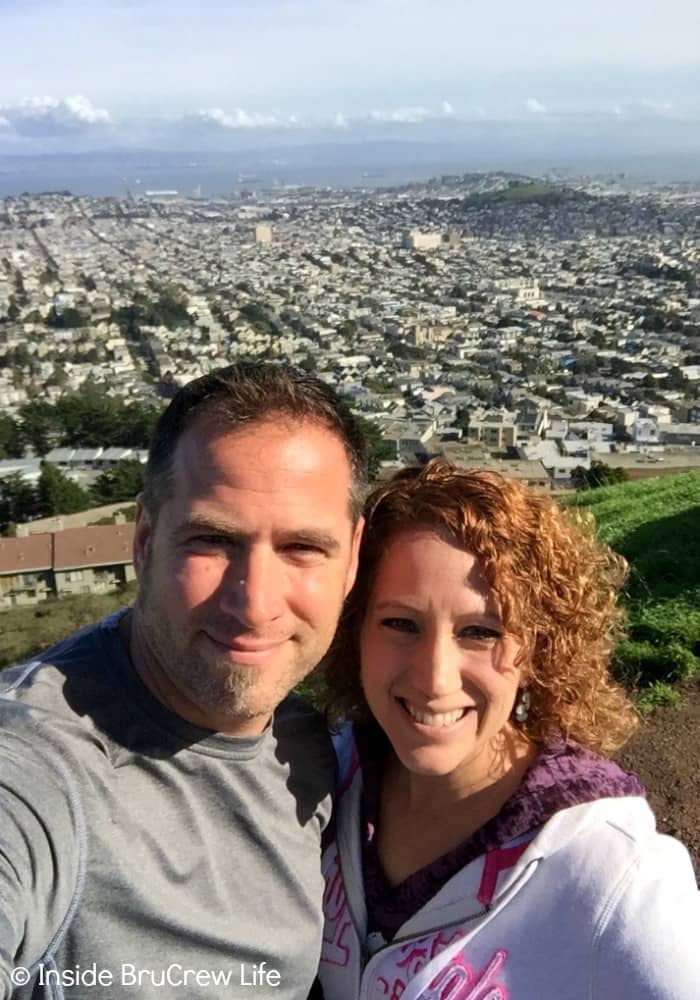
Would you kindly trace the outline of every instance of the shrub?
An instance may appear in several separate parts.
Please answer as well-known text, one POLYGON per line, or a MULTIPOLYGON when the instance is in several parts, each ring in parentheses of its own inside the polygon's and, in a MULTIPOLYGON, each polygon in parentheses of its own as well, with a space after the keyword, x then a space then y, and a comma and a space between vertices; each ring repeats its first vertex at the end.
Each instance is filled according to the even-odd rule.
POLYGON ((632 641, 621 642, 616 648, 613 665, 613 671, 616 679, 626 687, 639 689, 647 687, 659 682, 678 682, 689 678, 697 672, 699 664, 693 652, 677 641, 658 646, 649 641, 632 641))
POLYGON ((669 684, 662 682, 656 682, 643 692, 637 700, 636 704, 639 712, 643 715, 650 715, 656 708, 664 706, 677 707, 682 703, 683 699, 681 694, 669 684))

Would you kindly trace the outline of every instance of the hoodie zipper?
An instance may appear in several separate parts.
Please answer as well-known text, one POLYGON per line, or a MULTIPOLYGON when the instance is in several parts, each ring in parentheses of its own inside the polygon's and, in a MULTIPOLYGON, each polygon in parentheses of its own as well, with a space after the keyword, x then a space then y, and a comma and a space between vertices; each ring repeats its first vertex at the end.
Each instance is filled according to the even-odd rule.
POLYGON ((457 926, 468 924, 487 915, 492 907, 484 907, 478 912, 469 916, 458 919, 446 925, 442 924, 432 928, 427 928, 402 937, 396 937, 370 953, 364 943, 362 947, 362 966, 363 974, 366 967, 374 957, 393 947, 403 945, 441 931, 447 931, 457 926))
MULTIPOLYGON (((539 863, 540 858, 533 858, 509 887, 507 893, 494 903, 484 907, 479 912, 445 924, 441 924, 432 928, 426 928, 400 938, 395 938, 381 947, 370 955, 365 943, 361 943, 361 964, 358 1000, 362 1000, 368 983, 365 979, 368 970, 374 959, 393 947, 403 945, 441 931, 445 931, 496 915, 519 891, 522 883, 527 881, 539 863)), ((465 939, 470 939, 478 933, 479 928, 475 928, 470 934, 463 935, 465 939)), ((351 910, 350 911, 358 940, 361 939, 351 910)))

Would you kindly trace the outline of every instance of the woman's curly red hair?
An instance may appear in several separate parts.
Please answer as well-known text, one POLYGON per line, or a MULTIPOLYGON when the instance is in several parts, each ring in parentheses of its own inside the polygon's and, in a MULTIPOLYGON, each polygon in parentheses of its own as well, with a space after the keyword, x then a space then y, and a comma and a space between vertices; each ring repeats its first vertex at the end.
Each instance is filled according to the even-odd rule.
POLYGON ((559 508, 553 500, 495 472, 457 469, 438 458, 419 469, 403 469, 368 498, 357 582, 350 594, 324 669, 325 698, 332 714, 359 719, 370 715, 360 686, 359 633, 378 564, 389 541, 404 529, 425 527, 451 539, 481 560, 486 577, 498 597, 504 628, 521 642, 520 658, 531 696, 529 718, 519 729, 539 745, 559 733, 601 753, 612 754, 632 735, 638 721, 630 700, 609 675, 610 655, 623 632, 624 614, 616 601, 628 567, 622 557, 595 541, 592 523, 559 508))

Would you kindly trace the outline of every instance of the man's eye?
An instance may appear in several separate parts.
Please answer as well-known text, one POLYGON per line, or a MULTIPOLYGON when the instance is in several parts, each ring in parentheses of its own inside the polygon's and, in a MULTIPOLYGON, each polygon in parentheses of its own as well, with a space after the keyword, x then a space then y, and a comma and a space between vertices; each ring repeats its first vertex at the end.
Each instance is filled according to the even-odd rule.
POLYGON ((300 542, 293 542, 285 546, 285 551, 294 557, 305 558, 319 557, 325 555, 324 549, 319 546, 312 543, 300 542))
POLYGON ((398 617, 388 617, 381 620, 382 626, 391 630, 408 634, 417 634, 419 630, 417 623, 411 619, 398 617))
POLYGON ((191 544, 201 547, 220 548, 232 545, 232 540, 223 535, 210 534, 196 536, 191 539, 191 544))

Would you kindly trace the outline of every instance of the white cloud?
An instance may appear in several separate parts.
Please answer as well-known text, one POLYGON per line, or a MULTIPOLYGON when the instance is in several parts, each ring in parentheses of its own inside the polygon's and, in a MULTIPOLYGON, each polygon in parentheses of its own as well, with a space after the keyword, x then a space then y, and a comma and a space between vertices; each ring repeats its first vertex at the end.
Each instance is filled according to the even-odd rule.
POLYGON ((97 108, 85 97, 81 95, 67 98, 62 102, 58 102, 59 107, 63 106, 69 115, 74 117, 78 120, 87 124, 100 124, 110 122, 110 115, 106 109, 97 108))
POLYGON ((401 107, 393 109, 374 110, 369 113, 368 118, 372 121, 382 123, 417 124, 432 118, 436 117, 436 113, 425 107, 419 106, 401 107))
POLYGON ((527 110, 534 114, 545 114, 548 110, 540 101, 535 98, 528 98, 524 103, 527 110))
POLYGON ((20 135, 33 137, 46 136, 59 136, 87 130, 95 126, 100 127, 110 124, 111 120, 109 113, 106 109, 95 107, 87 97, 76 95, 68 98, 42 97, 27 97, 13 105, 0 106, 1 118, 20 135))
POLYGON ((670 101, 653 99, 641 99, 624 103, 618 103, 613 106, 612 112, 617 118, 634 119, 640 119, 657 118, 676 121, 691 120, 697 120, 698 108, 689 105, 682 110, 670 101))
POLYGON ((248 112, 240 108, 234 108, 231 112, 227 112, 220 108, 214 107, 196 112, 184 117, 188 122, 216 126, 226 129, 256 128, 277 127, 285 123, 272 115, 264 115, 254 112, 248 112))
POLYGON ((446 117, 450 117, 454 115, 454 110, 451 104, 447 100, 443 100, 441 106, 441 110, 442 114, 446 117))

